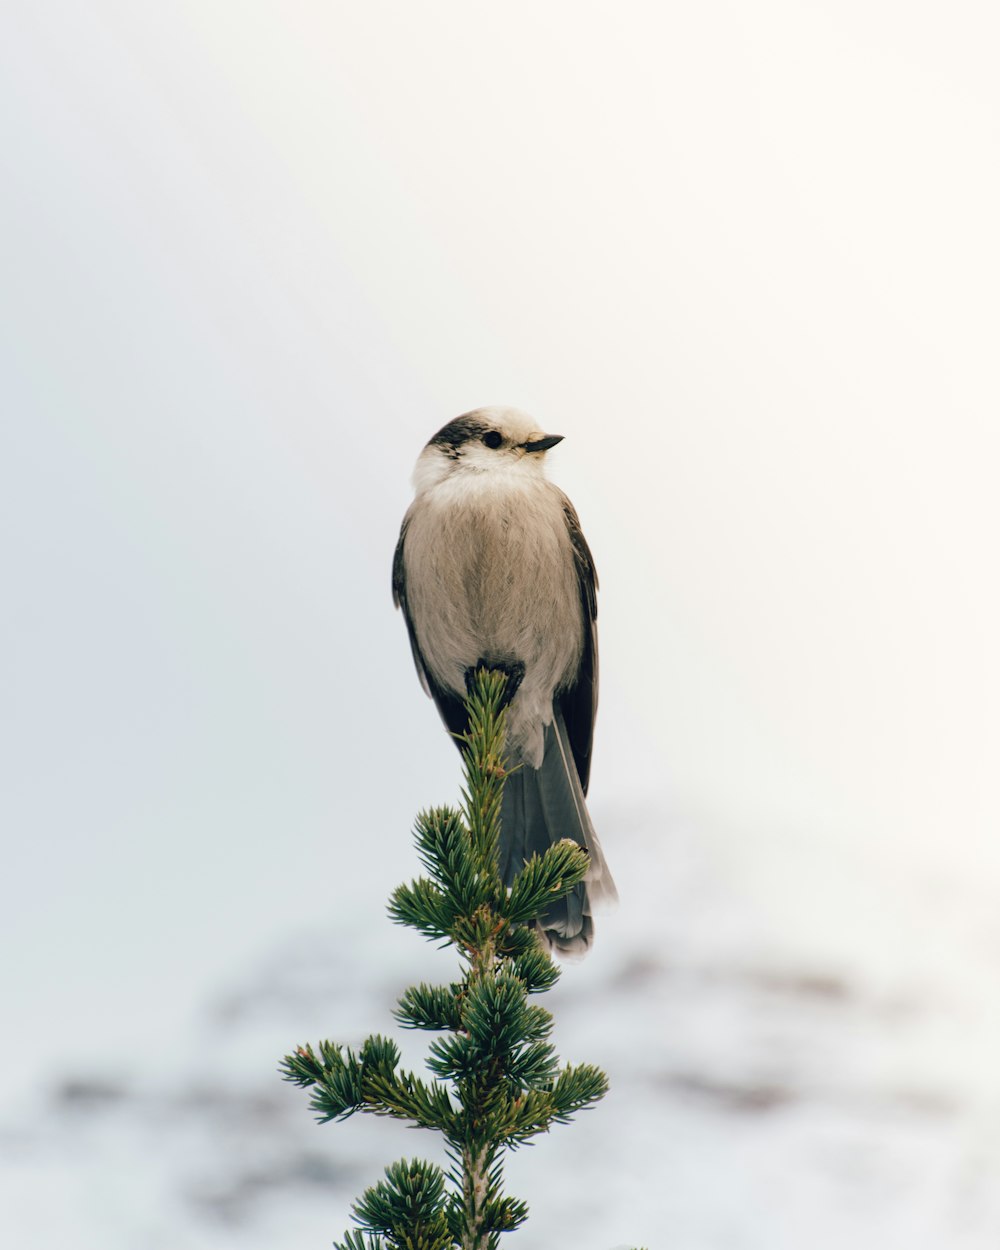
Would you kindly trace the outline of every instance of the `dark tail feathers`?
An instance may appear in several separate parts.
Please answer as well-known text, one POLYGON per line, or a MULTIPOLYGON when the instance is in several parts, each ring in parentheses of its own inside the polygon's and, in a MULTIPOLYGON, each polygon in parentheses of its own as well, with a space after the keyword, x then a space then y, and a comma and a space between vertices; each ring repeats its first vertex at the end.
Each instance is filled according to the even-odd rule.
POLYGON ((537 920, 538 927, 548 944, 562 956, 583 956, 593 941, 594 928, 591 909, 592 902, 617 900, 617 893, 588 813, 563 719, 556 710, 552 723, 545 729, 543 762, 537 770, 525 764, 510 773, 505 784, 501 814, 500 870, 507 885, 533 854, 543 854, 553 843, 568 837, 586 849, 591 858, 587 878, 537 920))

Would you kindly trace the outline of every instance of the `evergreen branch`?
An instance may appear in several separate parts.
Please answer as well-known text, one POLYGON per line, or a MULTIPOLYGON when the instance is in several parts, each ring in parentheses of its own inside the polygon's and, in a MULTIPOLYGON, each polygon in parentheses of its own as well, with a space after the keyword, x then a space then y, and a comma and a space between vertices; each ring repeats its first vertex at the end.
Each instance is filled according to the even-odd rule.
POLYGON ((382 1236, 390 1247, 403 1247, 407 1250, 451 1250, 454 1244, 446 1213, 445 1178, 440 1168, 420 1160, 408 1161, 404 1159, 385 1168, 385 1179, 366 1190, 362 1197, 353 1207, 354 1218, 366 1232, 382 1236))
POLYGON ((369 1077, 366 1073, 364 1088, 366 1109, 375 1114, 413 1122, 418 1127, 435 1129, 449 1135, 455 1130, 456 1114, 447 1090, 438 1083, 429 1085, 411 1073, 403 1072, 373 1072, 369 1077))
POLYGON ((560 973, 558 966, 538 942, 530 930, 518 929, 515 933, 526 934, 532 938, 527 949, 520 954, 511 954, 509 968, 521 980, 528 994, 543 992, 553 987, 559 979, 560 973))
POLYGON ((488 1231, 498 1233, 516 1230, 527 1218, 528 1214, 527 1206, 523 1201, 509 1197, 500 1197, 486 1201, 484 1209, 483 1225, 488 1231))
POLYGON ((394 1014, 403 1027, 437 1031, 428 1053, 429 1082, 399 1068, 399 1049, 390 1039, 374 1034, 355 1052, 329 1041, 299 1048, 281 1062, 283 1078, 311 1091, 311 1105, 324 1122, 364 1111, 441 1132, 454 1166, 448 1179, 434 1164, 402 1160, 386 1169, 385 1178, 365 1191, 353 1210, 361 1229, 347 1231, 337 1250, 497 1250, 501 1235, 520 1226, 528 1216, 525 1204, 502 1193, 504 1154, 591 1105, 607 1091, 606 1077, 590 1064, 560 1069, 551 1041, 552 1016, 527 998, 554 986, 560 972, 539 940, 533 922, 582 880, 587 870, 587 854, 573 842, 563 841, 529 862, 506 889, 497 866, 505 769, 504 743, 505 674, 480 671, 466 703, 469 730, 461 737, 465 763, 462 811, 439 807, 419 815, 414 834, 425 875, 398 887, 390 897, 389 916, 433 940, 455 945, 463 961, 461 980, 447 986, 417 985, 402 992, 394 1014))
POLYGON ((504 1135, 510 1145, 522 1144, 540 1132, 547 1131, 552 1123, 567 1123, 576 1113, 589 1107, 607 1092, 607 1078, 601 1070, 591 1065, 581 1065, 563 1069, 547 1089, 531 1090, 513 1103, 511 1120, 504 1135))
POLYGON ((333 1243, 333 1250, 384 1250, 385 1243, 380 1237, 371 1235, 367 1236, 356 1230, 346 1230, 343 1241, 333 1243))
POLYGON ((607 1093, 608 1083, 606 1075, 594 1065, 584 1064, 565 1067, 553 1085, 551 1092, 553 1103, 553 1118, 556 1122, 565 1123, 575 1114, 601 1099, 607 1093))
POLYGON ((504 911, 510 921, 523 924, 543 913, 554 902, 561 898, 587 875, 589 861, 586 851, 569 838, 552 845, 541 857, 533 856, 514 880, 504 911))
POLYGON ((418 878, 408 885, 402 884, 395 889, 390 899, 388 910, 391 920, 415 929, 428 938, 450 940, 457 909, 440 888, 425 878, 418 878))
POLYGON ((418 853, 422 862, 457 914, 468 914, 490 899, 489 883, 484 877, 471 851, 469 835, 458 813, 449 808, 439 808, 418 816, 416 833, 418 853))
POLYGON ((282 1066, 285 1079, 304 1087, 315 1087, 310 1106, 318 1115, 320 1122, 347 1118, 369 1102, 366 1089, 373 1076, 391 1077, 399 1061, 399 1050, 391 1040, 376 1035, 367 1039, 358 1054, 327 1041, 320 1043, 320 1059, 309 1046, 300 1047, 294 1055, 285 1057, 282 1066))
POLYGON ((310 1045, 300 1046, 295 1053, 284 1058, 279 1067, 284 1079, 303 1087, 310 1087, 322 1077, 327 1066, 334 1061, 334 1056, 339 1054, 341 1048, 329 1042, 320 1043, 321 1059, 317 1058, 310 1045))
POLYGON ((534 1042, 550 1037, 554 1024, 553 1016, 546 1009, 538 1005, 523 1004, 521 1042, 534 1042))
POLYGON ((394 1016, 404 1027, 427 1030, 458 1030, 461 1026, 461 987, 454 985, 447 987, 430 986, 422 983, 418 986, 408 988, 399 999, 394 1016))
POLYGON ((456 1082, 473 1078, 481 1069, 481 1058, 465 1034, 436 1040, 430 1045, 427 1066, 438 1078, 451 1080, 456 1082))
POLYGON ((529 1090, 543 1089, 557 1077, 558 1065, 554 1047, 548 1043, 539 1041, 523 1047, 512 1057, 507 1067, 507 1079, 514 1086, 522 1086, 529 1090))
POLYGON ((499 843, 500 812, 506 765, 504 748, 505 726, 504 698, 508 679, 501 671, 480 669, 475 675, 466 705, 469 727, 461 738, 466 772, 466 784, 463 788, 463 808, 469 830, 471 846, 483 871, 499 886, 497 863, 499 843))
POLYGON ((490 906, 482 906, 470 915, 455 917, 452 928, 452 938, 460 947, 475 965, 477 954, 491 963, 499 939, 505 931, 506 923, 490 906))
MULTIPOLYGON (((542 943, 536 930, 530 926, 512 924, 505 920, 497 939, 497 955, 507 959, 516 959, 534 952, 541 952, 545 958, 549 958, 548 948, 542 943)), ((558 969, 555 977, 558 979, 558 969)))
POLYGON ((553 1110, 551 1093, 546 1090, 531 1090, 512 1100, 510 1120, 504 1131, 504 1141, 512 1146, 523 1144, 539 1133, 547 1131, 552 1120, 553 1110))
POLYGON ((362 1088, 362 1064, 351 1051, 347 1050, 345 1059, 340 1047, 332 1048, 329 1043, 323 1043, 324 1049, 329 1048, 330 1060, 324 1064, 322 1073, 315 1083, 314 1092, 309 1104, 321 1123, 347 1118, 364 1105, 365 1100, 362 1088))
POLYGON ((522 1036, 527 1017, 526 992, 523 981, 503 969, 492 976, 477 978, 471 985, 463 1005, 462 1021, 472 1040, 484 1055, 495 1057, 508 1053, 522 1036))

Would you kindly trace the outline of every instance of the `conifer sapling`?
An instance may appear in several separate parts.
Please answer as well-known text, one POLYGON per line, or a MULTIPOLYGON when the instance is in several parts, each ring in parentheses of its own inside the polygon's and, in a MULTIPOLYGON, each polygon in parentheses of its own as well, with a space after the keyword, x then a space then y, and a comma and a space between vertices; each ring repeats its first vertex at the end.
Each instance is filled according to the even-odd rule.
POLYGON ((498 868, 500 811, 504 780, 504 673, 482 669, 477 673, 467 702, 468 728, 462 739, 465 778, 462 809, 436 808, 417 817, 416 845, 426 875, 396 888, 389 903, 389 917, 435 941, 456 947, 462 962, 461 980, 445 986, 421 984, 403 992, 394 1015, 402 1026, 442 1033, 429 1047, 430 1081, 399 1068, 400 1052, 389 1038, 371 1035, 356 1052, 328 1041, 301 1047, 282 1061, 284 1078, 312 1091, 310 1105, 322 1123, 361 1111, 390 1116, 442 1134, 453 1166, 447 1174, 431 1162, 399 1160, 352 1207, 359 1228, 345 1233, 336 1250, 496 1250, 500 1234, 517 1228, 528 1216, 526 1205, 502 1192, 504 1154, 595 1103, 607 1090, 606 1075, 593 1065, 560 1066, 550 1039, 552 1016, 529 998, 554 986, 560 973, 532 927, 535 919, 585 877, 588 855, 572 840, 562 840, 528 862, 509 888, 503 885, 498 868))

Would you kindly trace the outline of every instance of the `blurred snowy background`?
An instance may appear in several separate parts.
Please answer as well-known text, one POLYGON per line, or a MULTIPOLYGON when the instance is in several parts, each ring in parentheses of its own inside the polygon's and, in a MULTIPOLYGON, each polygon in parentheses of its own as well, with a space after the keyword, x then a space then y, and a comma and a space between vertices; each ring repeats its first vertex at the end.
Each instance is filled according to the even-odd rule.
POLYGON ((600 569, 603 678, 591 806, 624 902, 602 921, 597 948, 551 995, 561 1056, 605 1065, 613 1091, 597 1109, 511 1161, 509 1186, 533 1208, 517 1246, 697 1250, 994 1250, 1000 1242, 1000 898, 997 532, 1000 191, 996 7, 986 3, 402 3, 9 3, 0 15, 0 560, 2 1054, 0 1085, 0 1241, 23 1250, 308 1250, 341 1235, 352 1199, 396 1156, 433 1152, 433 1141, 380 1122, 318 1128, 274 1066, 298 1042, 385 1030, 396 994, 415 977, 448 979, 452 960, 384 920, 386 894, 417 868, 408 835, 417 808, 457 798, 459 764, 413 674, 403 626, 389 604, 389 564, 418 449, 445 420, 479 403, 515 403, 566 437, 550 467, 578 507, 600 569))

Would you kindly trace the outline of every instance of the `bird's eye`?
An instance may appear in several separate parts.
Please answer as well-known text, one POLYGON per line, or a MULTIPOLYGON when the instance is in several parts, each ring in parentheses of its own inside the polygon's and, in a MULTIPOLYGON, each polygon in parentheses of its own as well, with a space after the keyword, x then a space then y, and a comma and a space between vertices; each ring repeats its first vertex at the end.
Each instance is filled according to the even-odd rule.
POLYGON ((482 442, 488 447, 492 449, 497 449, 503 444, 503 436, 497 431, 493 430, 486 433, 482 436, 482 442))

